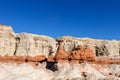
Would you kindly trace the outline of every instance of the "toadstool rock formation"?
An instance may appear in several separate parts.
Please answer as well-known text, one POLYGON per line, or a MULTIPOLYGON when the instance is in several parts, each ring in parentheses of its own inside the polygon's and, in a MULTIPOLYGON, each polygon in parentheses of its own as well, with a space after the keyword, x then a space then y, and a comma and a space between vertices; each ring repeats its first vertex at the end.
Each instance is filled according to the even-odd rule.
POLYGON ((68 51, 67 53, 64 49, 63 51, 62 44, 62 40, 56 40, 58 41, 58 45, 59 45, 55 56, 54 59, 57 60, 68 60, 69 56, 68 51))

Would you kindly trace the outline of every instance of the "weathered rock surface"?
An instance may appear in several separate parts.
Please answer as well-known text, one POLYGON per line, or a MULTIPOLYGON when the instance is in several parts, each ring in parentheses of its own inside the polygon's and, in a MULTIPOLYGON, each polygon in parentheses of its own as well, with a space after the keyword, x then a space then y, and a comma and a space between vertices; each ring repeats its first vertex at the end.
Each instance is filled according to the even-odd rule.
POLYGON ((63 45, 62 43, 63 48, 67 51, 71 51, 77 47, 78 45, 87 46, 92 49, 95 55, 98 56, 120 56, 120 41, 112 40, 99 40, 87 38, 77 38, 69 36, 65 36, 60 38, 59 39, 63 40, 63 45))
POLYGON ((10 26, 0 25, 0 55, 4 56, 5 55, 14 55, 15 49, 16 40, 15 39, 15 34, 10 26))
MULTIPOLYGON (((45 55, 47 57, 51 55, 54 56, 57 51, 58 46, 56 40, 50 37, 42 35, 38 35, 25 33, 15 34, 11 27, 10 26, 0 25, 0 55, 8 55, 13 56, 11 55, 22 56, 32 56, 45 55)), ((80 45, 84 46, 88 46, 89 48, 93 50, 94 54, 97 56, 120 56, 120 41, 112 40, 98 40, 87 38, 78 38, 67 36, 62 37, 57 39, 63 40, 62 46, 64 50, 69 52, 70 51, 71 51, 76 48, 76 47, 80 45)))
POLYGON ((56 54, 54 58, 56 60, 68 60, 69 58, 69 53, 64 50, 63 49, 61 45, 62 45, 62 41, 59 40, 58 43, 59 44, 56 54))
POLYGON ((0 55, 5 55, 14 56, 12 55, 21 56, 32 56, 45 55, 47 57, 50 55, 55 55, 57 48, 56 42, 55 39, 52 38, 47 36, 41 35, 37 35, 25 33, 15 34, 11 27, 10 26, 0 25, 0 55))
POLYGON ((50 55, 55 55, 57 48, 56 42, 53 38, 41 35, 37 35, 25 33, 21 33, 21 34, 16 35, 17 43, 17 47, 15 55, 20 56, 32 56, 45 55, 47 57, 50 55))
POLYGON ((25 33, 15 34, 11 27, 10 26, 0 25, 0 56, 4 56, 2 57, 1 57, 0 61, 5 62, 13 62, 16 60, 20 62, 20 60, 23 62, 27 61, 32 63, 37 62, 37 63, 43 60, 46 60, 46 58, 48 62, 53 62, 61 60, 74 60, 93 61, 96 63, 103 63, 101 62, 108 63, 118 63, 119 65, 120 61, 119 63, 120 57, 119 59, 120 53, 120 41, 111 40, 113 41, 105 40, 98 40, 86 38, 76 38, 67 36, 56 39, 54 39, 50 37, 42 35, 38 35, 25 33), (109 58, 101 58, 101 61, 100 58, 96 58, 95 56, 100 57, 102 56, 103 57, 109 56, 109 58), (112 57, 114 57, 119 57, 116 59, 112 57), (19 60, 16 59, 18 58, 19 60))
POLYGON ((0 25, 0 80, 120 80, 120 41, 112 40, 98 40, 86 38, 78 38, 67 36, 62 37, 57 39, 54 39, 50 37, 42 35, 38 35, 25 33, 15 34, 11 27, 10 26, 0 25))
POLYGON ((92 50, 93 49, 88 48, 90 47, 81 46, 77 46, 79 47, 75 48, 75 50, 71 51, 71 56, 70 54, 71 60, 88 60, 92 61, 93 60, 94 61, 95 60, 95 56, 92 50))

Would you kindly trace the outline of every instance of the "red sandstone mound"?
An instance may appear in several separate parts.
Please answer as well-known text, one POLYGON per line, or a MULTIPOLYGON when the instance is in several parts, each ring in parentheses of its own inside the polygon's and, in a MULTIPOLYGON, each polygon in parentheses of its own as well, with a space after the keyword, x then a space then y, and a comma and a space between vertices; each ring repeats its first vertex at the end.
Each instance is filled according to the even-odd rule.
POLYGON ((72 51, 70 57, 72 60, 95 60, 95 57, 93 52, 89 47, 81 46, 76 47, 78 48, 74 48, 76 49, 72 51))
POLYGON ((86 59, 85 48, 86 47, 78 46, 79 47, 75 48, 76 49, 72 51, 70 56, 72 60, 81 60, 79 59, 85 60, 86 59))
POLYGON ((64 50, 63 49, 61 45, 62 45, 62 41, 60 40, 58 40, 58 44, 59 44, 57 52, 54 58, 56 60, 68 60, 69 55, 68 52, 67 52, 64 50))
POLYGON ((94 61, 96 57, 95 56, 93 52, 93 50, 88 47, 85 48, 86 60, 90 61, 88 60, 93 61, 94 61))

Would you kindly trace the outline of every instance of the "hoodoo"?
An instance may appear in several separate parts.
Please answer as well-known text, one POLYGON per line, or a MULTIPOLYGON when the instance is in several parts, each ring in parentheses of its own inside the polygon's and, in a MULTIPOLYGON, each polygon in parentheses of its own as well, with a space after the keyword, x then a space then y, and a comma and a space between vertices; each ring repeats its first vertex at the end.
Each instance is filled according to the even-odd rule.
POLYGON ((64 49, 63 51, 62 44, 63 40, 57 40, 58 44, 58 48, 56 54, 54 58, 56 60, 68 60, 69 56, 68 51, 67 53, 64 49))

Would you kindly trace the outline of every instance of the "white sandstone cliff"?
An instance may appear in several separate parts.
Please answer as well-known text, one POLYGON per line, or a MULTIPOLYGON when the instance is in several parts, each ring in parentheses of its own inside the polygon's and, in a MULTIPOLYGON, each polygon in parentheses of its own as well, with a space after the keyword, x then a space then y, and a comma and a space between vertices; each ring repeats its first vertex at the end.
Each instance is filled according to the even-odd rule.
MULTIPOLYGON (((45 55, 47 57, 51 55, 55 55, 55 54, 57 50, 58 45, 56 44, 58 44, 55 39, 44 35, 38 35, 26 33, 15 34, 11 27, 10 26, 0 25, 0 55, 9 55, 13 56, 11 55, 22 56, 30 56, 45 55)), ((84 45, 90 47, 93 51, 96 56, 120 56, 120 41, 112 40, 99 40, 87 38, 77 38, 69 36, 64 36, 57 39, 62 39, 63 41, 62 46, 63 44, 63 48, 67 51, 70 51, 77 47, 79 45, 84 45)))

